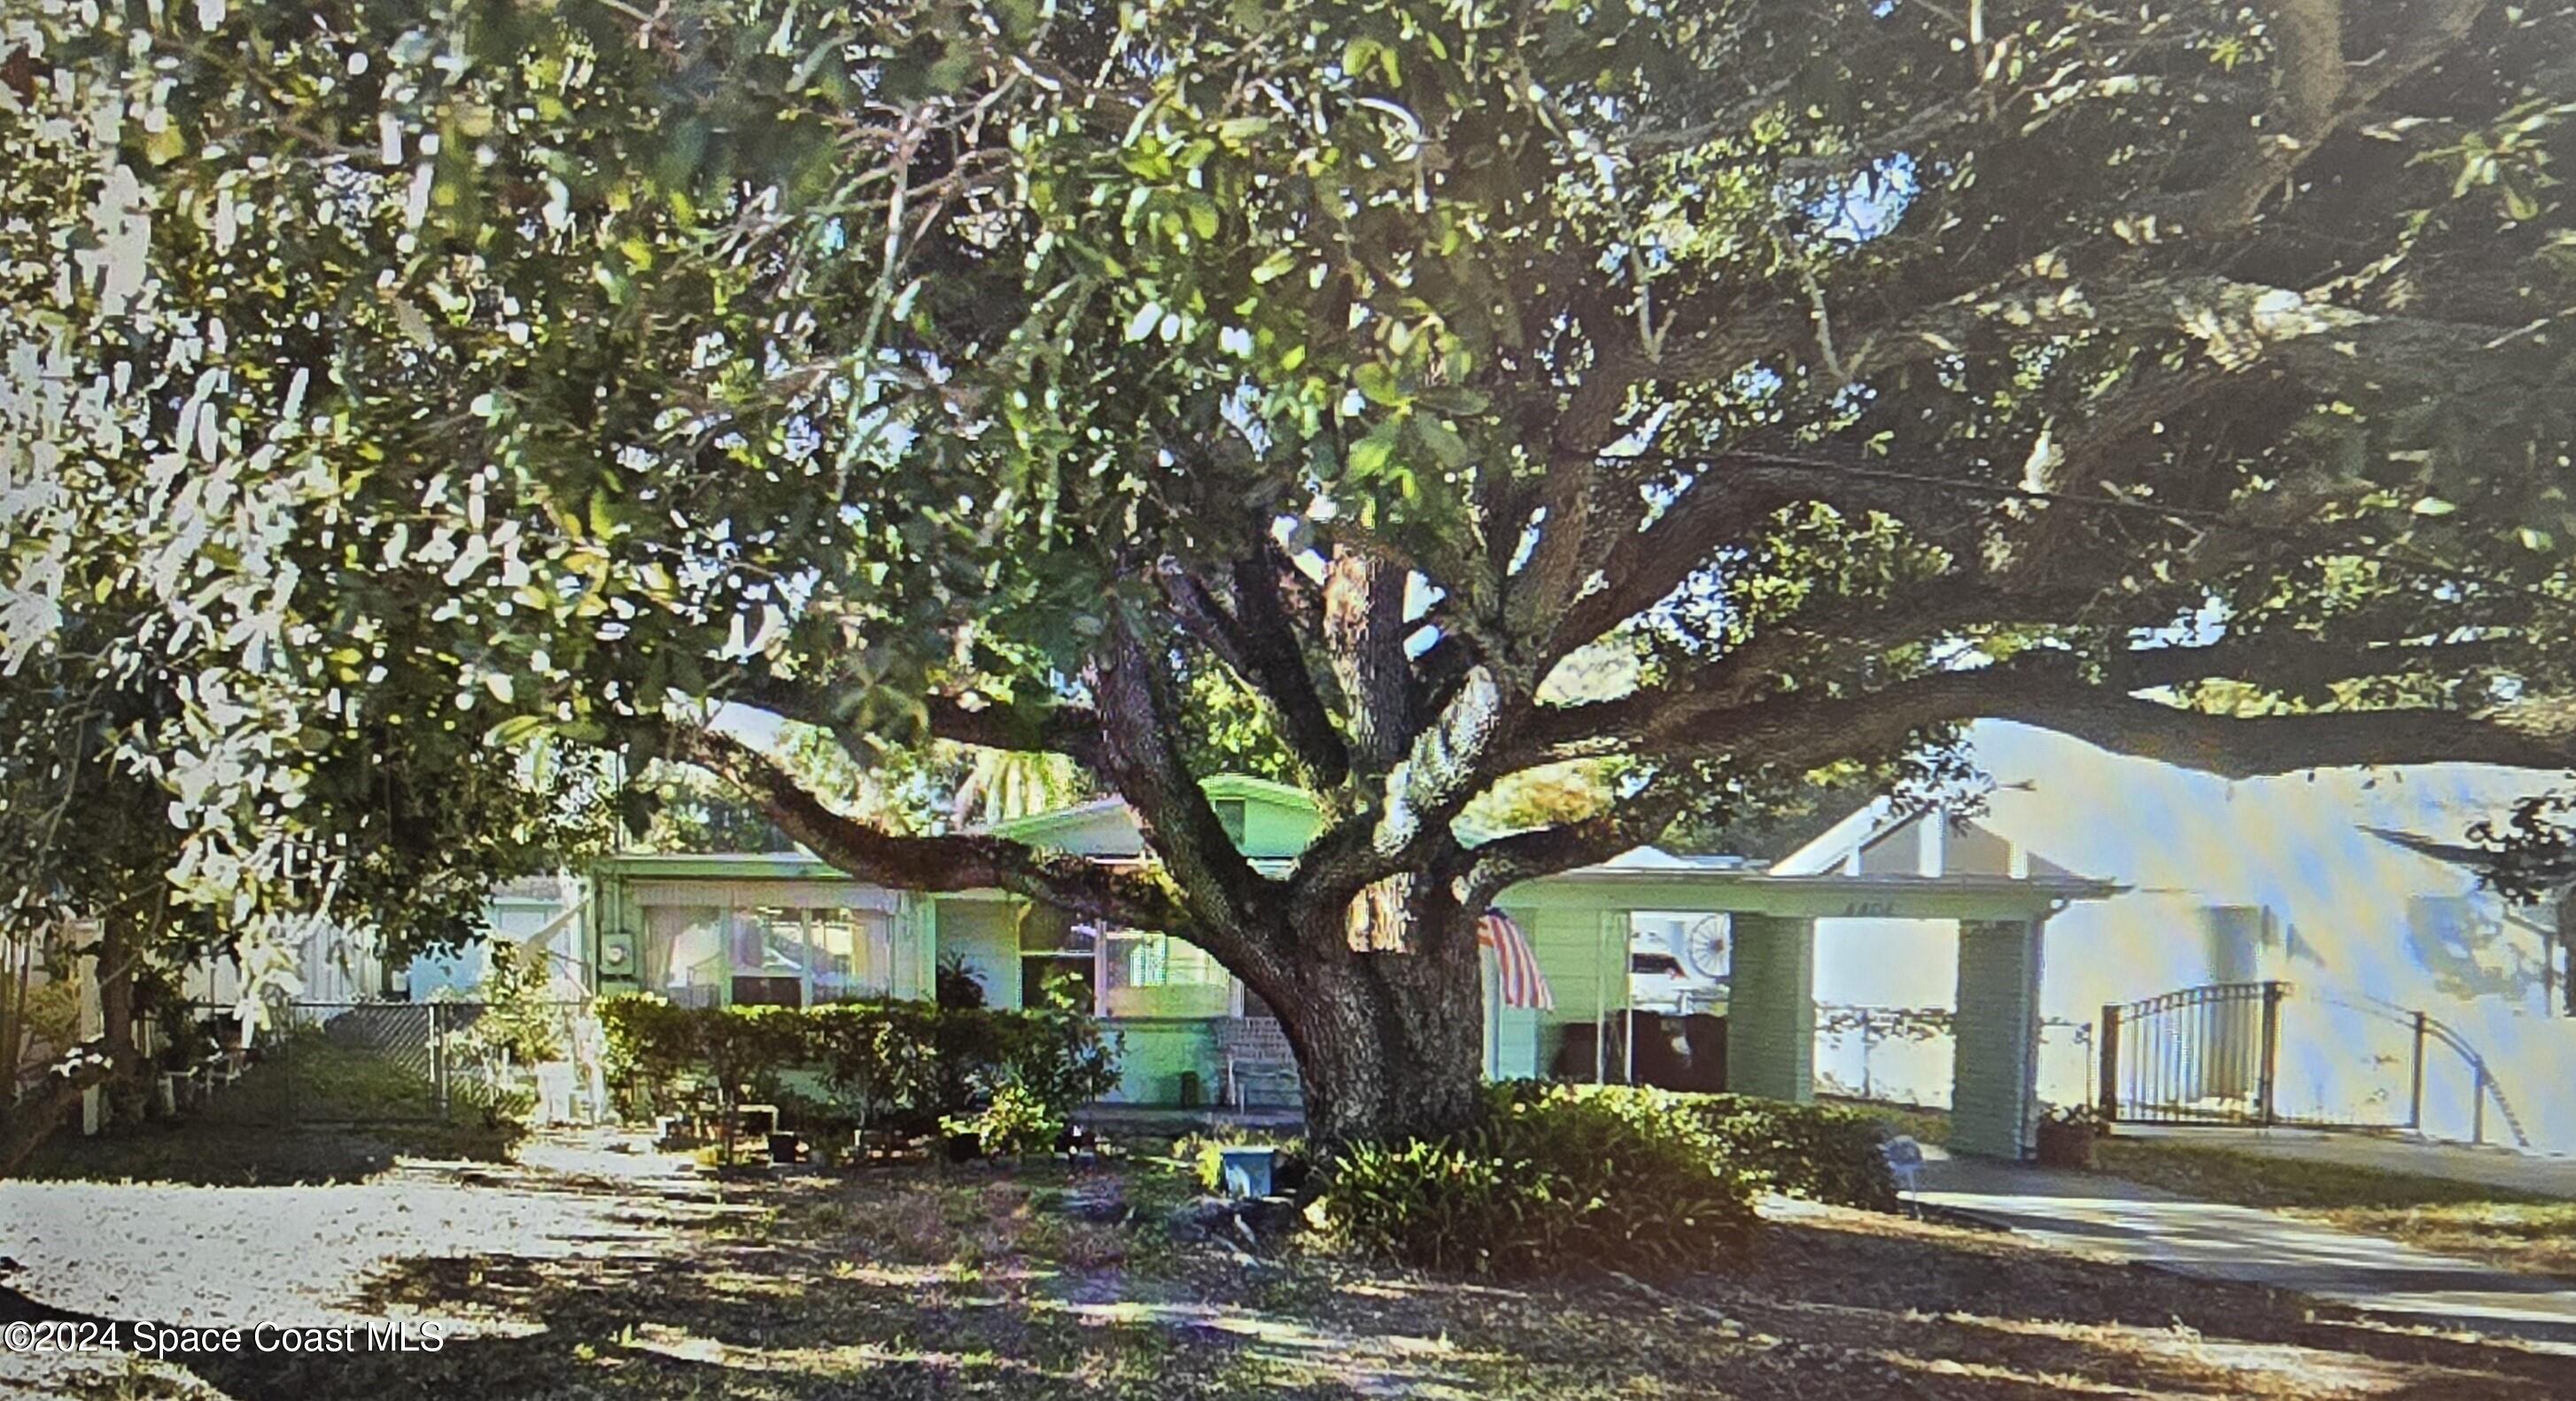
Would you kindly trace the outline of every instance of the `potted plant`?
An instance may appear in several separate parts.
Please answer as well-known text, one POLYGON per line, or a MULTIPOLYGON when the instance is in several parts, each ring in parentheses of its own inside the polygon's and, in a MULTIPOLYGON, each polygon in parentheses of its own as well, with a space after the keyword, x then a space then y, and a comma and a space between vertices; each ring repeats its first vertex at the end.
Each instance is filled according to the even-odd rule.
POLYGON ((2044 1111, 2037 1126, 2037 1159, 2041 1166, 2089 1170, 2093 1164, 2093 1142, 2101 1133, 2102 1123, 2096 1110, 2089 1103, 2070 1106, 2051 1106, 2044 1111))

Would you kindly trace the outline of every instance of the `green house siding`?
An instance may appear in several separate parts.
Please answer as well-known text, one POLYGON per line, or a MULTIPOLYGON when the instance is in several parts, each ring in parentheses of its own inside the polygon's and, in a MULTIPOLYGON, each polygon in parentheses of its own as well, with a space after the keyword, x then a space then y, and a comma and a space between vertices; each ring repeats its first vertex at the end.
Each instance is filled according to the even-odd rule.
MULTIPOLYGON (((1628 1007, 1634 911, 1725 911, 1734 914, 1734 974, 1729 1003, 1730 1079, 1739 1089, 1798 1101, 1812 1096, 1816 918, 1961 919, 1956 1082, 1957 1144, 1965 1150, 2014 1155, 2028 1141, 2038 967, 2031 922, 2061 900, 2098 898, 2115 888, 2054 870, 2042 880, 1988 873, 1933 877, 1922 857, 1856 876, 1836 865, 1793 874, 1648 851, 1511 888, 1500 903, 1527 937, 1555 1002, 1552 1009, 1504 1008, 1489 981, 1481 1005, 1486 1072, 1497 1079, 1548 1075, 1572 1031, 1628 1007)), ((961 962, 980 978, 992 1006, 1015 1009, 1023 997, 1023 934, 1036 946, 1089 949, 1066 938, 1068 917, 993 891, 907 896, 860 884, 807 855, 617 856, 595 867, 583 925, 600 992, 643 988, 648 935, 703 951, 705 932, 672 934, 673 916, 652 909, 867 908, 888 916, 890 981, 897 996, 931 997, 940 959, 961 962)), ((1250 1029, 1221 1013, 1239 1004, 1223 976, 1122 934, 1091 955, 1063 960, 1092 974, 1125 1049, 1117 1102, 1176 1104, 1193 1075, 1200 1103, 1213 1104, 1225 1090, 1225 1046, 1250 1029)), ((1275 873, 1304 850, 1318 826, 1314 809, 1293 788, 1243 776, 1217 776, 1204 787, 1245 854, 1275 873)), ((1037 846, 1115 860, 1138 857, 1143 845, 1130 812, 1104 801, 997 825, 996 834, 1037 846)), ((824 969, 826 926, 808 917, 796 967, 824 969)), ((1590 1063, 1566 1066, 1578 1078, 1591 1078, 1590 1063)), ((837 941, 848 920, 827 927, 837 941)))
POLYGON ((1019 1008, 1021 992, 1016 905, 1005 900, 940 897, 932 905, 937 957, 961 963, 982 982, 989 1006, 1013 1011, 1019 1008))
POLYGON ((1120 1083, 1108 1098, 1113 1102, 1146 1105, 1174 1105, 1184 1103, 1183 1077, 1195 1077, 1195 1102, 1206 1106, 1220 1093, 1222 1070, 1212 1021, 1204 1019, 1120 1019, 1104 1023, 1104 1030, 1120 1044, 1120 1083))

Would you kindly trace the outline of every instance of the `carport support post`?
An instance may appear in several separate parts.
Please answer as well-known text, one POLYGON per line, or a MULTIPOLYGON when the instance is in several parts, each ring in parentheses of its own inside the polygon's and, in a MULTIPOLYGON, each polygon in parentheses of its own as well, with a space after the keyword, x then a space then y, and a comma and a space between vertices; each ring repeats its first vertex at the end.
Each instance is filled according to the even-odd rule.
POLYGON ((2041 951, 2040 920, 2008 921, 1962 920, 1959 927, 1955 1005, 1951 1148, 1961 1152, 2008 1159, 2024 1158, 2034 1141, 2041 951))
POLYGON ((1730 919, 1733 943, 1727 1019, 1727 1079, 1729 1091, 1800 1103, 1812 1102, 1815 1026, 1814 978, 1815 948, 1813 919, 1734 913, 1730 919))

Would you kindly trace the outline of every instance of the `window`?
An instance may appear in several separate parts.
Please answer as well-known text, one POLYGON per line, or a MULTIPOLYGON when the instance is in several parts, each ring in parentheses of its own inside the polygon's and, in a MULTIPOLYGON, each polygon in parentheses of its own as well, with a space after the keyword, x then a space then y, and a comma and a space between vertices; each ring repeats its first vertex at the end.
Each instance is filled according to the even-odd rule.
POLYGON ((682 1006, 714 1006, 722 1003, 730 968, 723 940, 727 911, 719 907, 648 905, 640 974, 643 986, 682 1006))
POLYGON ((1105 935, 1098 1009, 1103 1016, 1204 1018, 1230 1015, 1233 998, 1230 976, 1206 952, 1166 934, 1118 929, 1105 935))
POLYGON ((894 944, 891 917, 879 911, 830 907, 769 906, 745 908, 648 905, 640 974, 643 985, 682 1006, 803 1005, 862 997, 882 997, 894 994, 894 944))
POLYGON ((891 996, 894 987, 891 919, 877 912, 840 909, 817 909, 810 912, 806 929, 812 998, 816 1003, 891 996))
POLYGON ((1062 911, 1035 905, 1021 907, 1020 921, 1021 1006, 1038 1009, 1061 1001, 1085 1011, 1094 1007, 1095 954, 1093 933, 1088 926, 1078 926, 1062 911))

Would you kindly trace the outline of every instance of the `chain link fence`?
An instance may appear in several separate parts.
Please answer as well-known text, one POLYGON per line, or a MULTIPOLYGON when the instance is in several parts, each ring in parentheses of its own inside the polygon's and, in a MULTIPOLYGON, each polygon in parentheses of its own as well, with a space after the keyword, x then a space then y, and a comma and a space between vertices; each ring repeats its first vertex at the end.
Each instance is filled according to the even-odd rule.
POLYGON ((434 999, 424 1002, 270 1001, 250 1023, 234 1007, 198 1006, 166 1069, 188 1087, 172 1097, 220 1104, 226 1117, 295 1126, 353 1126, 441 1121, 474 1114, 521 1118, 537 1124, 599 1122, 607 1113, 600 1030, 587 1000, 495 1003, 434 999))

